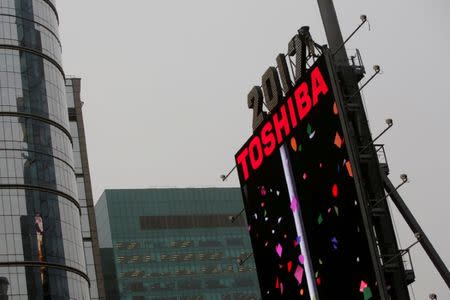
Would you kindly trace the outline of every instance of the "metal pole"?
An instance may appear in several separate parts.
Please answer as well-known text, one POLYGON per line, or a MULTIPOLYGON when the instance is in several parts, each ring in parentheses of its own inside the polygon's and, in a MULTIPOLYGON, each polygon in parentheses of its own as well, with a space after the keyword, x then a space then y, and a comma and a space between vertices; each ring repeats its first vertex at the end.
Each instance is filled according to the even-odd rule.
POLYGON ((392 200, 403 217, 411 229, 418 239, 423 248, 445 282, 450 289, 450 273, 448 269, 428 238, 415 218, 399 194, 390 180, 382 170, 381 172, 385 188, 388 193, 389 193, 392 200))
POLYGON ((336 50, 335 59, 339 64, 344 65, 349 65, 348 58, 345 47, 341 47, 344 43, 334 5, 332 0, 318 0, 318 4, 329 46, 333 54, 336 50))
POLYGON ((299 203, 297 190, 295 184, 293 180, 294 177, 292 169, 286 144, 284 144, 280 147, 280 151, 284 173, 285 176, 291 202, 297 201, 296 205, 297 209, 293 212, 294 220, 297 234, 300 238, 299 244, 300 244, 301 253, 304 258, 304 269, 307 281, 307 284, 309 292, 309 296, 311 300, 319 300, 319 296, 317 287, 316 282, 314 277, 314 273, 311 256, 310 254, 307 240, 305 227, 301 215, 301 204, 299 203))

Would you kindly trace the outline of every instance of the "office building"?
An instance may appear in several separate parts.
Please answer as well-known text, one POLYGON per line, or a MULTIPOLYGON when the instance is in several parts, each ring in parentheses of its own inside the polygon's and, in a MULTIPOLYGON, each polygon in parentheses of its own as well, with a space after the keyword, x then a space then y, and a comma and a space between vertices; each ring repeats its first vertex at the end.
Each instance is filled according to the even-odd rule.
POLYGON ((65 89, 65 76, 61 61, 61 45, 58 33, 58 16, 54 0, 2 0, 0 4, 0 276, 0 292, 2 299, 90 299, 89 287, 90 281, 86 265, 81 222, 82 208, 79 202, 73 154, 73 141, 69 120, 65 89))
POLYGON ((236 188, 193 188, 179 189, 166 189, 118 190, 106 190, 100 198, 95 207, 107 299, 152 300, 239 300, 260 299, 258 284, 248 231, 244 216, 238 217, 234 223, 230 222, 230 216, 239 213, 243 207, 240 190, 236 188))
POLYGON ((72 77, 66 79, 66 94, 68 110, 70 130, 73 142, 74 166, 78 191, 78 198, 81 210, 81 227, 87 270, 87 274, 90 280, 90 296, 92 300, 99 299, 105 299, 101 267, 101 263, 94 212, 93 199, 89 168, 85 133, 82 110, 83 103, 80 96, 81 86, 81 79, 72 77))

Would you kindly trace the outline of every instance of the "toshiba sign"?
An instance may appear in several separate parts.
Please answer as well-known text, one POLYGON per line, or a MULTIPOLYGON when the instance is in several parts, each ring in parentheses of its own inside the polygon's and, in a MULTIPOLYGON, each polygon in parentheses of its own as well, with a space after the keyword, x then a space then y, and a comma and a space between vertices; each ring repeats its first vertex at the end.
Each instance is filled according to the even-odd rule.
POLYGON ((330 89, 329 84, 325 79, 323 74, 328 74, 323 56, 308 73, 295 86, 290 93, 285 97, 286 101, 277 105, 255 131, 253 135, 235 156, 240 176, 247 181, 251 173, 259 168, 267 157, 271 156, 278 147, 285 142, 286 138, 290 136, 291 132, 302 122, 315 107, 323 96, 326 96, 330 89))

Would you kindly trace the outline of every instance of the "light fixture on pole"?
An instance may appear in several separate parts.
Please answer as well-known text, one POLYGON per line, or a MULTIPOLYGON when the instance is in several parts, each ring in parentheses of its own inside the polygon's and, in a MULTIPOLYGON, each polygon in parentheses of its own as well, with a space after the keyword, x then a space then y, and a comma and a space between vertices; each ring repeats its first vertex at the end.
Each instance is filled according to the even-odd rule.
POLYGON ((344 42, 333 52, 333 56, 342 49, 345 45, 353 36, 367 21, 367 16, 363 14, 363 15, 360 16, 361 21, 362 21, 360 25, 356 28, 344 42))
POLYGON ((222 174, 221 173, 220 177, 222 181, 226 181, 227 179, 236 168, 237 166, 235 165, 226 175, 222 174))
POLYGON ((253 253, 248 254, 245 258, 244 256, 244 259, 240 259, 240 257, 237 261, 238 263, 241 267, 244 263, 245 264, 246 261, 253 256, 253 253))
POLYGON ((379 65, 375 65, 374 64, 373 69, 375 73, 359 88, 354 94, 347 98, 347 102, 348 101, 357 95, 381 72, 381 68, 379 65))
POLYGON ((393 126, 393 120, 389 118, 385 120, 387 127, 375 138, 361 150, 360 149, 360 153, 363 153, 366 149, 372 145, 385 133, 393 126))
POLYGON ((401 173, 400 178, 402 181, 402 183, 401 183, 393 190, 377 201, 372 207, 376 207, 379 204, 384 200, 395 192, 399 190, 398 189, 408 182, 408 178, 407 174, 402 174, 401 173))
POLYGON ((229 216, 229 219, 231 223, 234 223, 236 220, 237 219, 245 212, 245 208, 243 208, 239 213, 233 216, 229 216))

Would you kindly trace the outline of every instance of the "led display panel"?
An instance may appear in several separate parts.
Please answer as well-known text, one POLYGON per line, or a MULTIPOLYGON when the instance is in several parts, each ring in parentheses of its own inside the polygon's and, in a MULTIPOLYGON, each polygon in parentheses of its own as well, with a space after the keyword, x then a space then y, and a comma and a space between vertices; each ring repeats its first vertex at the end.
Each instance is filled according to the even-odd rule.
POLYGON ((275 107, 235 156, 240 181, 261 291, 263 299, 379 299, 375 272, 357 193, 349 153, 340 118, 341 109, 334 95, 325 57, 321 57, 295 85, 280 104, 275 107))
POLYGON ((277 299, 282 295, 293 300, 298 295, 306 294, 307 290, 306 282, 303 278, 303 267, 299 262, 302 258, 295 228, 294 218, 292 214, 288 189, 283 174, 282 162, 279 153, 275 153, 265 162, 264 169, 255 173, 243 188, 249 233, 250 232, 262 295, 263 299, 277 299))

